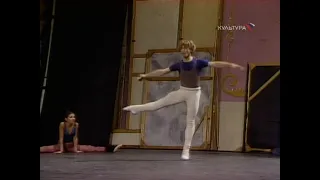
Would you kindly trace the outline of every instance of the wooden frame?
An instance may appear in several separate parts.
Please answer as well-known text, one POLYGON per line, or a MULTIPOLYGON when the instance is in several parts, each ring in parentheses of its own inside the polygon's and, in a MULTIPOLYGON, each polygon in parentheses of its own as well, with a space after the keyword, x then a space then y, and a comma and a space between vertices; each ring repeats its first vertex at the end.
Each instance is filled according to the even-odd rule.
POLYGON ((179 42, 183 39, 182 34, 183 17, 184 5, 184 0, 180 0, 179 4, 179 8, 178 23, 178 27, 177 38, 177 42, 176 46, 178 49, 179 45, 179 42))
MULTIPOLYGON (((122 109, 123 105, 127 103, 127 99, 124 94, 127 92, 128 84, 126 77, 130 76, 130 75, 128 71, 130 68, 130 61, 132 53, 131 54, 132 35, 132 31, 133 21, 131 20, 134 12, 133 13, 134 9, 133 4, 132 5, 130 1, 127 5, 126 26, 126 38, 124 39, 126 46, 126 59, 124 63, 119 71, 123 71, 124 72, 119 72, 119 79, 123 81, 119 82, 118 83, 117 98, 117 102, 114 104, 118 105, 114 108, 113 130, 114 131, 123 130, 123 125, 124 123, 126 128, 127 124, 127 119, 126 121, 127 114, 122 114, 122 109), (125 119, 125 121, 122 120, 125 119)), ((132 3, 134 2, 133 0, 132 3)))
POLYGON ((122 127, 120 126, 119 126, 121 122, 122 116, 121 110, 121 106, 123 101, 123 95, 122 97, 125 87, 125 77, 124 79, 126 72, 126 64, 128 57, 126 56, 130 53, 126 52, 128 51, 128 41, 129 37, 128 36, 128 32, 131 30, 129 22, 129 15, 130 17, 129 10, 130 7, 128 3, 127 6, 127 10, 125 19, 124 36, 123 42, 122 45, 122 50, 123 50, 125 46, 125 53, 123 53, 122 51, 121 62, 121 63, 118 74, 118 80, 116 97, 115 104, 113 122, 112 129, 114 130, 122 127), (124 59, 123 56, 125 54, 125 60, 122 59, 124 59))
MULTIPOLYGON (((221 83, 221 72, 220 68, 215 70, 214 83, 214 88, 213 88, 215 91, 213 95, 214 95, 213 103, 215 104, 215 107, 213 107, 212 116, 213 120, 210 122, 212 122, 211 127, 211 140, 210 144, 211 144, 210 150, 216 150, 216 152, 219 148, 219 126, 220 118, 219 114, 220 110, 220 104, 221 90, 219 90, 221 83)), ((216 61, 220 61, 222 54, 222 50, 221 46, 222 42, 222 31, 216 31, 217 35, 216 36, 216 41, 215 39, 216 44, 214 53, 216 58, 215 59, 216 61)), ((223 25, 223 20, 224 4, 224 0, 219 0, 218 22, 218 25, 223 25)))
MULTIPOLYGON (((248 66, 248 75, 247 92, 247 96, 246 109, 246 113, 244 129, 244 137, 242 151, 246 152, 255 151, 270 152, 273 150, 269 149, 252 148, 248 145, 247 140, 247 134, 248 118, 248 114, 250 107, 250 102, 253 98, 251 97, 255 97, 255 95, 251 95, 249 94, 251 78, 251 72, 255 67, 260 66, 280 66, 280 63, 259 64, 257 64, 249 63, 248 66)), ((275 77, 276 78, 280 73, 280 69, 274 76, 269 79, 270 80, 271 83, 275 77)), ((270 82, 268 81, 264 84, 268 84, 270 82)), ((263 85, 261 88, 264 89, 263 85)))
POLYGON ((141 130, 139 129, 116 129, 111 133, 141 133, 141 130))
MULTIPOLYGON (((203 122, 207 123, 206 128, 204 132, 204 136, 205 138, 204 143, 200 146, 196 147, 192 147, 193 150, 209 150, 211 147, 210 141, 212 137, 210 136, 212 131, 211 127, 213 114, 216 111, 212 109, 215 107, 214 102, 214 96, 212 96, 211 102, 209 107, 206 107, 205 115, 202 118, 206 120, 203 122)), ((146 113, 143 113, 141 117, 141 137, 140 146, 141 148, 150 149, 182 149, 182 146, 149 146, 145 144, 144 137, 144 133, 146 121, 146 113)), ((151 77, 144 82, 143 93, 143 102, 145 103, 148 101, 147 96, 149 88, 149 84, 148 81, 180 81, 179 77, 151 77)), ((147 59, 145 63, 146 71, 146 72, 150 72, 150 67, 151 61, 150 63, 151 58, 154 53, 171 53, 178 52, 177 49, 153 49, 148 51, 147 55, 147 59)), ((211 54, 212 56, 212 60, 214 60, 213 55, 215 48, 211 47, 207 47, 205 48, 198 48, 197 52, 207 52, 211 54)), ((214 80, 215 72, 214 73, 214 68, 211 68, 211 72, 210 76, 205 76, 201 77, 201 80, 214 80)), ((210 93, 214 94, 215 89, 213 85, 212 92, 210 93)))
MULTIPOLYGON (((134 53, 135 31, 135 27, 136 9, 136 1, 139 1, 137 0, 132 0, 133 2, 133 8, 132 25, 131 36, 130 53, 130 58, 129 67, 130 65, 129 72, 129 84, 127 94, 128 101, 131 102, 131 89, 132 84, 131 75, 133 69, 133 65, 134 53)), ((129 118, 130 120, 130 116, 127 113, 126 118, 126 129, 130 129, 129 124, 130 126, 129 118)))

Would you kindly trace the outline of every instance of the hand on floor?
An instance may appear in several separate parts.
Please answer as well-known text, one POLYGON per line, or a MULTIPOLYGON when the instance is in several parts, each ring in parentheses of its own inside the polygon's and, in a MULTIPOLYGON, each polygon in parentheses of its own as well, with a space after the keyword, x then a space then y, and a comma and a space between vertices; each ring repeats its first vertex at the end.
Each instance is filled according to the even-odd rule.
POLYGON ((62 154, 64 152, 62 151, 57 151, 53 153, 57 154, 62 154))

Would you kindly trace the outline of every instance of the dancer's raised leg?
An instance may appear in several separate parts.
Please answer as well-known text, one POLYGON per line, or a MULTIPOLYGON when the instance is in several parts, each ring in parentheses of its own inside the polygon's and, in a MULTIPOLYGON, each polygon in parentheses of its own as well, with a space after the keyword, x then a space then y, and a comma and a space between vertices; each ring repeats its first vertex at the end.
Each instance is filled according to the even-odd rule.
POLYGON ((146 111, 152 111, 157 110, 166 106, 167 106, 179 103, 184 101, 186 97, 184 93, 186 93, 185 92, 179 89, 179 90, 171 92, 164 97, 156 101, 140 105, 133 105, 123 108, 123 110, 130 111, 134 114, 139 112, 146 111))

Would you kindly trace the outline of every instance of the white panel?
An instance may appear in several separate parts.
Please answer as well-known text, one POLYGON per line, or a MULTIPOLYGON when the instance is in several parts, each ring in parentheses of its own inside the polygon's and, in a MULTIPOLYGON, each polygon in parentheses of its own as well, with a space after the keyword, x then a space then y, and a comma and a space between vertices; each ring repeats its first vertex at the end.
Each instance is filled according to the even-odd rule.
MULTIPOLYGON (((131 99, 130 104, 134 105, 135 104, 142 104, 143 100, 143 81, 139 81, 138 82, 137 77, 132 77, 131 94, 131 99)), ((141 124, 140 121, 141 117, 141 113, 140 113, 136 115, 132 115, 130 112, 129 123, 129 129, 140 129, 141 124)))
POLYGON ((133 61, 133 68, 132 73, 144 73, 145 71, 145 63, 146 59, 144 58, 134 58, 133 61))
POLYGON ((141 127, 141 113, 134 115, 130 113, 129 122, 129 129, 140 129, 141 127))
POLYGON ((134 54, 141 54, 146 53, 150 49, 157 49, 176 48, 177 36, 178 29, 179 5, 179 0, 171 1, 173 0, 150 0, 146 1, 136 1, 135 33, 134 38, 136 41, 134 45, 134 54))
POLYGON ((142 97, 143 89, 143 81, 139 81, 138 82, 137 77, 132 77, 131 82, 132 82, 131 87, 131 99, 130 104, 141 104, 142 102, 142 101, 143 95, 142 97))
POLYGON ((182 33, 182 37, 187 40, 193 40, 198 47, 211 47, 215 45, 216 35, 216 30, 218 23, 219 0, 198 0, 200 1, 192 0, 185 0, 184 3, 182 33))
POLYGON ((140 145, 140 133, 113 133, 112 136, 112 144, 114 145, 118 144, 129 145, 140 145))
POLYGON ((130 104, 141 104, 142 102, 142 101, 143 95, 142 97, 143 89, 143 81, 138 81, 137 77, 132 77, 131 80, 131 99, 130 104))
POLYGON ((244 120, 245 106, 245 102, 220 102, 220 112, 219 133, 219 150, 224 151, 235 151, 241 147, 243 142, 244 120))

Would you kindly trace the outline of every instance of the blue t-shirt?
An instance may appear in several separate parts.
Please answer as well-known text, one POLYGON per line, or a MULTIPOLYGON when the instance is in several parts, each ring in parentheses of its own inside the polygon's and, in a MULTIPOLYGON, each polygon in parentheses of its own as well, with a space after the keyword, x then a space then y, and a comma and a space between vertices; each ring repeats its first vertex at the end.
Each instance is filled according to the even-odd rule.
POLYGON ((208 67, 209 63, 210 62, 206 60, 194 59, 191 61, 187 62, 181 61, 172 65, 169 67, 170 71, 179 71, 180 73, 180 68, 182 67, 184 71, 188 71, 192 69, 194 66, 196 62, 196 68, 199 74, 203 68, 208 67))

